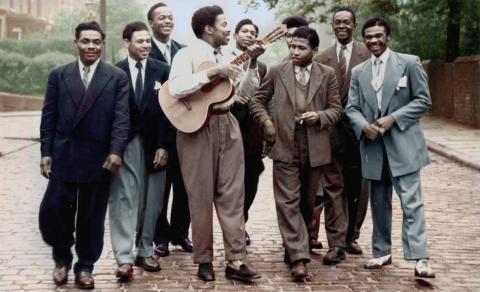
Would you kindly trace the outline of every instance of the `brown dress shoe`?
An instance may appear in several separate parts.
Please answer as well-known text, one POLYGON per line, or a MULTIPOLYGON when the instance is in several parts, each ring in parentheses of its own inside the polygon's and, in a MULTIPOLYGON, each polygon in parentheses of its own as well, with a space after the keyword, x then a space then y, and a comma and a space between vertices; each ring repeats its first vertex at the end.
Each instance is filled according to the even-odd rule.
POLYGON ((315 239, 311 239, 309 243, 310 249, 310 250, 315 249, 322 249, 323 247, 322 243, 319 241, 315 239))
POLYGON ((168 244, 169 243, 160 243, 156 245, 154 251, 155 254, 161 257, 165 257, 170 255, 168 244))
POLYGON ((155 256, 151 256, 146 258, 141 257, 137 257, 135 261, 135 265, 138 266, 143 267, 144 270, 151 272, 156 272, 161 270, 160 264, 158 262, 158 258, 155 256))
POLYGON ((334 248, 330 248, 327 253, 323 258, 323 264, 328 265, 333 265, 338 264, 338 263, 346 258, 345 251, 343 247, 332 247, 334 248))
POLYGON ((56 266, 53 273, 53 279, 54 283, 58 286, 65 284, 68 282, 68 274, 70 269, 70 265, 56 265, 56 266))
POLYGON ((291 272, 291 275, 294 281, 303 281, 307 276, 307 270, 304 262, 302 261, 304 260, 299 260, 294 263, 293 264, 291 272))
POLYGON ((346 250, 348 253, 358 255, 363 254, 363 251, 361 247, 356 241, 352 241, 352 242, 347 244, 346 249, 346 250))
POLYGON ((227 264, 225 271, 225 274, 226 278, 239 280, 243 282, 250 283, 255 279, 258 279, 262 277, 254 270, 254 269, 243 263, 242 263, 238 269, 227 264))
POLYGON ((120 264, 116 271, 116 277, 119 278, 120 281, 127 282, 132 280, 133 278, 133 269, 132 264, 120 264))
POLYGON ((75 273, 75 282, 76 286, 80 289, 85 289, 85 290, 89 289, 93 289, 95 288, 94 284, 94 280, 92 274, 89 272, 85 271, 81 271, 77 273, 75 273))

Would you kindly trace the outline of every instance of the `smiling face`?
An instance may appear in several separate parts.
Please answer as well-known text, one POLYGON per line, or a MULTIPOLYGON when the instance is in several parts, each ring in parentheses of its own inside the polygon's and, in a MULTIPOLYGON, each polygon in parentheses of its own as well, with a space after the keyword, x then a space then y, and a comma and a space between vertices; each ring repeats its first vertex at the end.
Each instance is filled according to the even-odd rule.
POLYGON ((238 49, 243 50, 247 49, 249 46, 253 45, 255 40, 257 36, 256 30, 254 26, 250 24, 244 24, 237 33, 233 35, 236 41, 236 45, 238 49))
POLYGON ((80 32, 78 39, 74 41, 75 44, 78 50, 80 60, 84 65, 89 66, 99 59, 101 55, 104 46, 104 42, 100 33, 100 32, 93 30, 84 30, 80 32))
POLYGON ((226 16, 224 14, 220 14, 216 16, 216 18, 215 23, 211 30, 211 36, 213 40, 214 46, 215 47, 219 47, 225 45, 227 45, 230 39, 230 29, 228 25, 226 16))
POLYGON ((312 49, 308 39, 305 38, 293 37, 289 48, 290 52, 290 56, 294 65, 301 66, 301 67, 306 66, 311 63, 313 57, 318 49, 312 49))
POLYGON ((162 38, 169 37, 173 30, 174 24, 174 20, 173 15, 171 9, 167 6, 162 6, 155 9, 152 14, 152 21, 150 22, 154 35, 158 38, 162 38))
POLYGON ((373 55, 377 57, 381 56, 388 46, 389 37, 387 35, 383 26, 376 25, 371 27, 366 28, 364 32, 364 42, 367 48, 373 55))
POLYGON ((353 32, 355 29, 356 25, 353 19, 353 15, 348 11, 338 11, 334 16, 332 23, 332 28, 338 41, 342 44, 348 44, 352 39, 353 32))
POLYGON ((151 40, 150 33, 145 30, 140 31, 135 31, 132 35, 131 40, 126 39, 125 44, 128 50, 129 56, 136 61, 140 61, 148 58, 150 52, 151 46, 151 40))

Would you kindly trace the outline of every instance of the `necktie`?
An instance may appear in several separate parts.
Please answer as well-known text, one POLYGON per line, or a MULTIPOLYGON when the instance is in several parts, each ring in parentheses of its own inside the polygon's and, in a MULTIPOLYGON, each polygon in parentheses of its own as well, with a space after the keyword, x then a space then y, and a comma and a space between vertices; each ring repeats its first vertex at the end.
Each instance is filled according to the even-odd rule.
POLYGON ((219 49, 214 49, 213 53, 214 53, 215 58, 217 65, 220 61, 220 57, 221 53, 219 49))
POLYGON ((300 69, 297 75, 297 81, 302 85, 306 85, 307 83, 307 77, 306 75, 307 67, 303 67, 305 68, 300 68, 300 69))
POLYGON ((374 74, 372 82, 372 84, 376 92, 377 92, 381 89, 383 82, 383 80, 381 80, 381 76, 380 76, 382 60, 380 58, 376 58, 374 62, 374 74))
POLYGON ((84 65, 83 70, 84 71, 82 81, 85 87, 85 89, 87 89, 89 84, 88 76, 90 71, 90 67, 89 66, 85 66, 84 65))
POLYGON ((135 66, 138 70, 138 72, 135 85, 135 100, 138 107, 140 107, 143 93, 143 89, 142 70, 142 64, 139 60, 139 62, 137 62, 135 66))
POLYGON ((170 66, 171 62, 171 53, 170 46, 167 42, 165 49, 164 56, 166 61, 170 66))
POLYGON ((340 81, 339 84, 339 88, 342 88, 344 83, 346 79, 347 69, 345 52, 346 48, 346 46, 342 45, 340 50, 339 53, 339 67, 341 75, 340 81))

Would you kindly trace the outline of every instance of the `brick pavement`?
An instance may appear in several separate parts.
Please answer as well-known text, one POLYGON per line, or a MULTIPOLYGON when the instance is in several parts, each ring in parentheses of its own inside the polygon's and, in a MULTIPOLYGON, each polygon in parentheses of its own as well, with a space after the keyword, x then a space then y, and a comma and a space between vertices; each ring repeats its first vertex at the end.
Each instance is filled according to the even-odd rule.
MULTIPOLYGON (((259 194, 252 207, 251 216, 247 228, 252 237, 253 243, 248 249, 250 261, 263 277, 252 286, 225 279, 223 273, 223 248, 218 224, 215 219, 215 259, 214 266, 217 273, 217 281, 208 283, 199 282, 195 276, 196 268, 192 263, 190 255, 177 249, 172 250, 172 255, 161 259, 162 272, 149 273, 136 268, 134 281, 129 285, 117 283, 114 276, 115 264, 111 250, 110 239, 107 228, 104 252, 94 271, 97 289, 104 291, 207 291, 211 290, 224 291, 402 291, 420 290, 463 291, 480 291, 480 279, 477 275, 480 268, 480 256, 478 240, 480 236, 480 172, 462 166, 433 153, 433 163, 422 172, 425 195, 430 253, 437 278, 426 281, 416 280, 413 274, 414 263, 404 262, 401 246, 401 216, 398 199, 394 197, 393 264, 380 271, 363 270, 362 265, 371 255, 369 246, 371 233, 371 220, 368 214, 360 241, 367 253, 361 256, 348 256, 347 260, 335 267, 321 265, 321 256, 327 251, 323 248, 308 267, 314 276, 311 282, 300 284, 290 282, 289 271, 282 261, 283 256, 280 235, 277 227, 271 180, 271 162, 266 160, 267 171, 262 177, 259 194)), ((39 143, 27 140, 11 140, 3 137, 32 138, 38 130, 38 117, 13 116, 6 118, 0 116, 0 152, 9 153, 3 149, 11 149, 10 153, 0 158, 0 239, 0 291, 28 290, 33 291, 46 291, 55 289, 51 279, 52 263, 49 249, 43 242, 38 231, 38 207, 46 185, 46 180, 39 175, 39 143)), ((71 272, 70 282, 58 291, 74 290, 71 272)), ((326 242, 325 234, 321 231, 321 241, 326 242)))

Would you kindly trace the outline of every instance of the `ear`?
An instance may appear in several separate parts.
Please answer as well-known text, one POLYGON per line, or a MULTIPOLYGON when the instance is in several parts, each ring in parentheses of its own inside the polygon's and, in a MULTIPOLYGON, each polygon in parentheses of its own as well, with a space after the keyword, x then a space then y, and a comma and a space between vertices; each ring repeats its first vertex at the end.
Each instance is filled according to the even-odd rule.
POLYGON ((204 34, 208 34, 208 35, 212 34, 213 30, 213 27, 209 25, 206 25, 204 28, 204 34))
POLYGON ((128 51, 128 48, 131 43, 131 41, 126 38, 124 40, 123 38, 124 46, 128 51))
POLYGON ((316 48, 315 48, 311 51, 313 51, 313 55, 316 55, 318 51, 318 47, 316 48))
POLYGON ((151 21, 149 20, 148 22, 151 27, 153 26, 153 21, 151 21))

